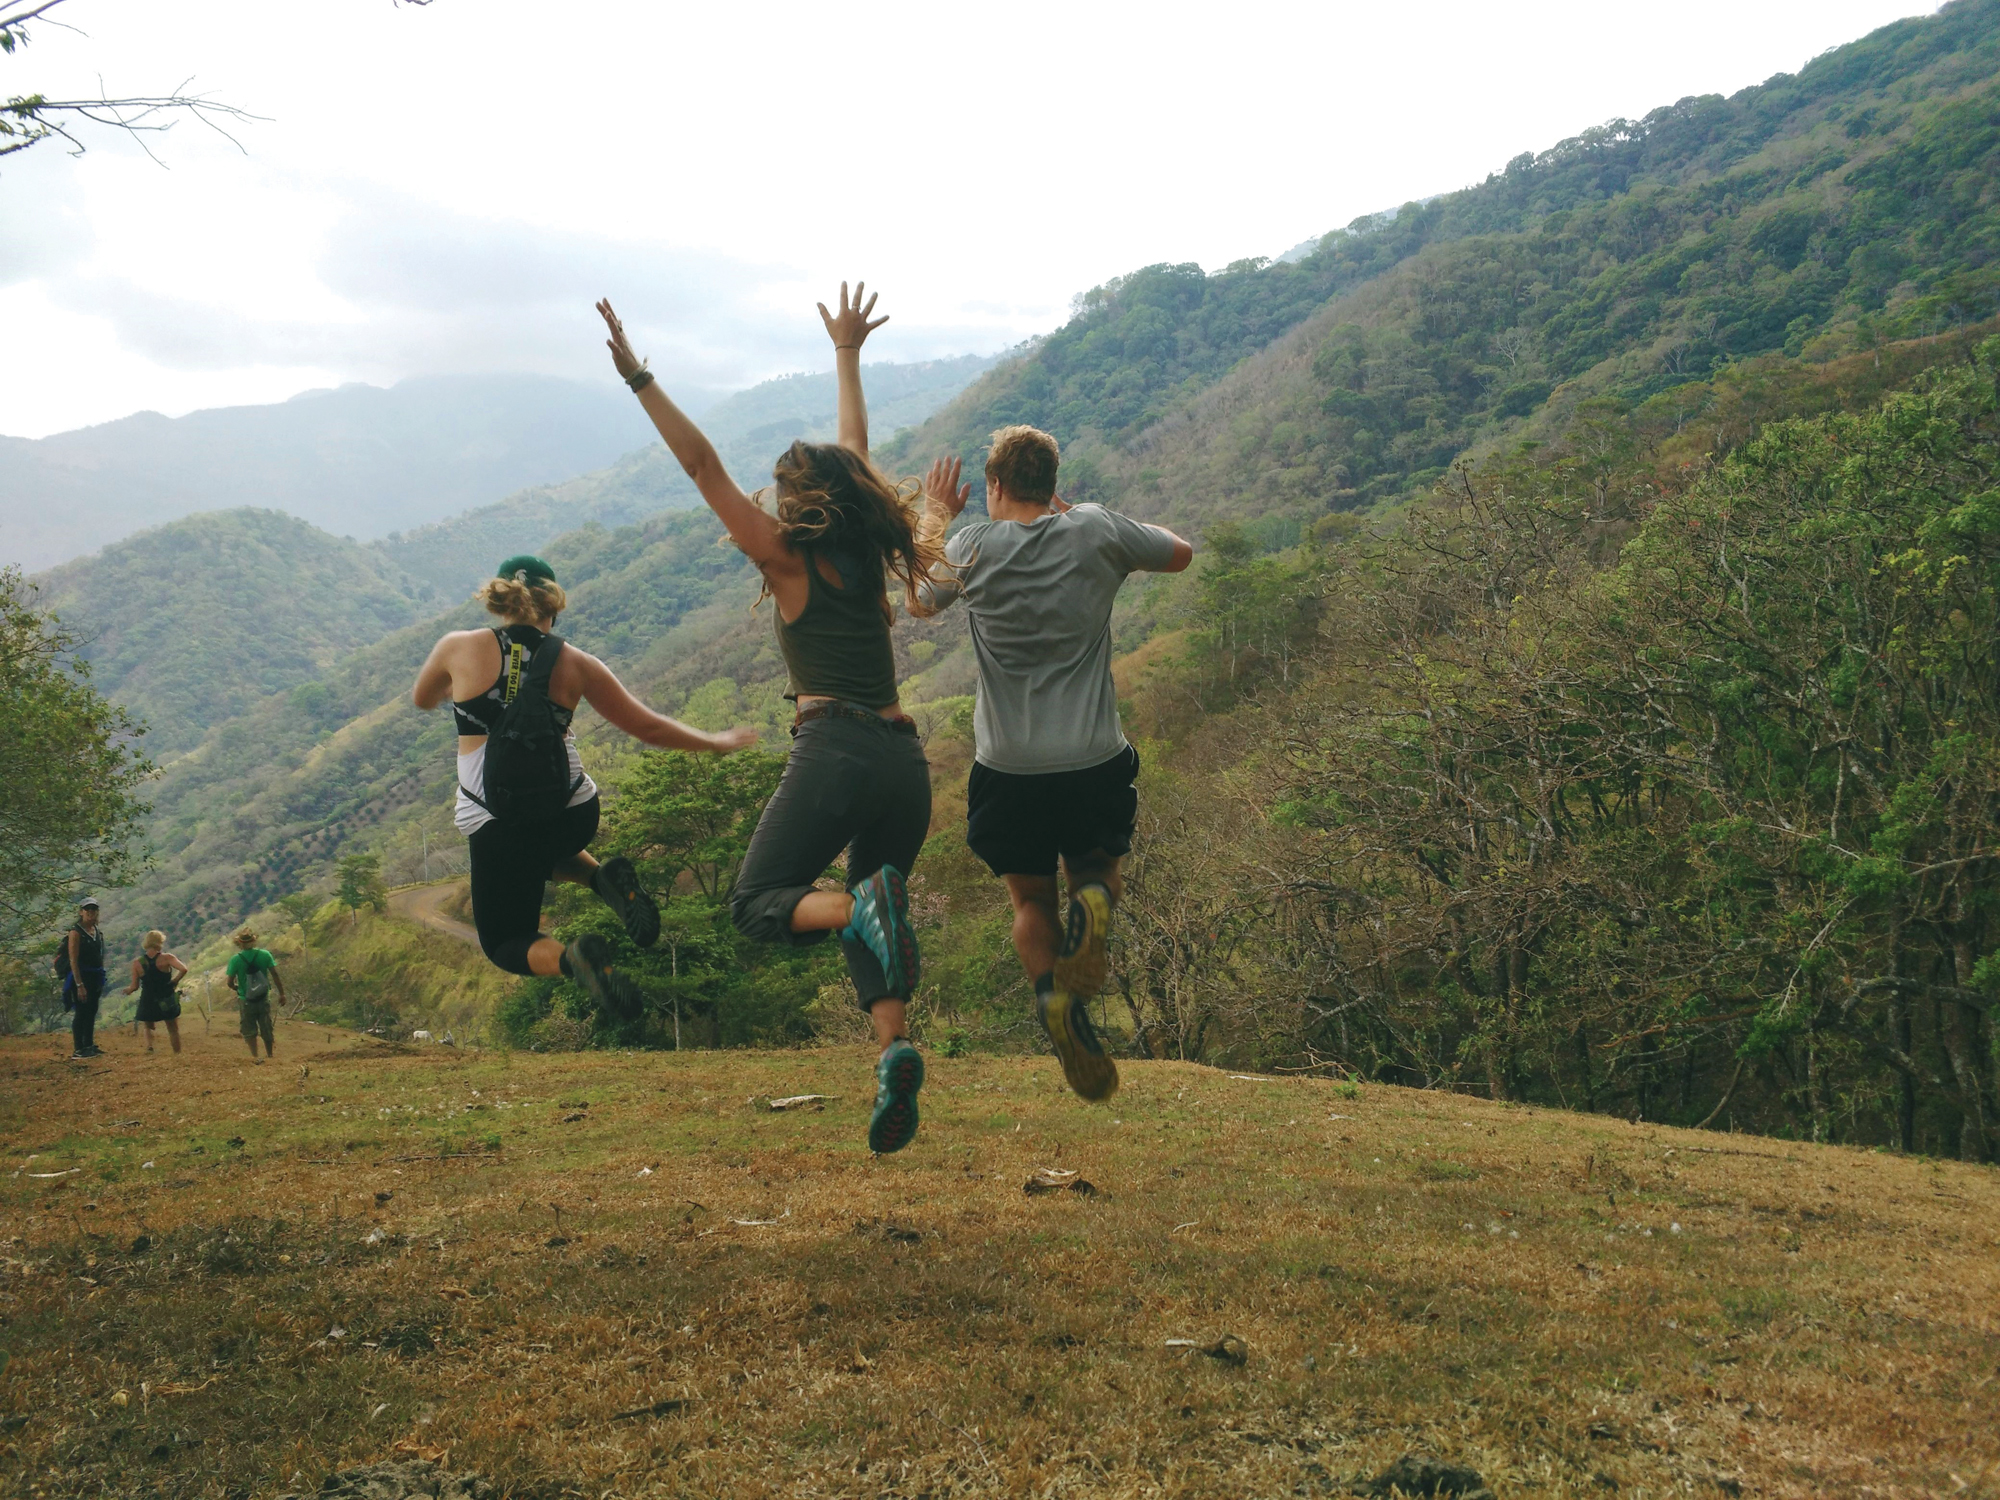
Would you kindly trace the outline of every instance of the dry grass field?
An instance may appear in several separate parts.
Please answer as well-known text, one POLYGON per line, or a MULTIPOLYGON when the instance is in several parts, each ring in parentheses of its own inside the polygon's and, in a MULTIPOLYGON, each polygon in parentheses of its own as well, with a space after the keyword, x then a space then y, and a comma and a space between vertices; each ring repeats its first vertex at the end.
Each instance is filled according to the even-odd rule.
POLYGON ((551 1056, 401 1049, 349 1034, 288 1023, 277 1062, 255 1068, 220 1025, 181 1056, 142 1056, 127 1031, 88 1067, 57 1060, 52 1037, 0 1042, 0 1488, 21 1496, 263 1496, 314 1489, 331 1470, 420 1451, 519 1496, 1262 1496, 1343 1494, 1415 1449, 1477 1469, 1497 1496, 2000 1496, 2000 1178, 1991 1170, 1316 1081, 1260 1081, 1187 1065, 1131 1064, 1110 1107, 1082 1107, 1046 1059, 933 1059, 919 1142, 897 1158, 871 1160, 863 1143, 871 1079, 864 1051, 551 1056), (1096 1191, 1023 1191, 1041 1168, 1073 1170, 1096 1191), (753 1098, 837 1094, 825 1105, 772 1114, 753 1098))

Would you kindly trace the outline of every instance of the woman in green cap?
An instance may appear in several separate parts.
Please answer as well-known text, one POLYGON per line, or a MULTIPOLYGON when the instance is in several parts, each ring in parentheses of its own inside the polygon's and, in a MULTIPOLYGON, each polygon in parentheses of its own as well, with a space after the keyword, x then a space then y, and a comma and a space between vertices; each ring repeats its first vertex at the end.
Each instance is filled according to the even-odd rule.
POLYGON ((609 301, 599 302, 616 368, 732 539, 762 574, 797 711, 792 754, 752 838, 731 896, 737 929, 759 941, 807 944, 837 932, 858 997, 876 1032, 878 1092, 868 1140, 877 1153, 902 1149, 916 1135, 923 1062, 905 1034, 907 1002, 917 982, 919 957, 903 883, 929 831, 931 796, 928 764, 914 726, 898 703, 888 590, 894 579, 913 605, 918 583, 943 564, 941 540, 919 533, 920 487, 888 479, 871 461, 859 359, 862 342, 881 323, 858 283, 851 301, 843 282, 838 314, 818 308, 834 346, 838 385, 838 443, 795 442, 776 460, 772 509, 761 508, 729 476, 711 443, 673 403, 633 350, 609 301), (818 876, 845 850, 845 890, 818 890, 818 876))
POLYGON ((469 837, 474 924, 488 960, 512 974, 573 977, 607 1012, 630 1015, 638 1006, 638 993, 611 965, 609 944, 593 933, 565 945, 539 931, 546 883, 552 879, 588 886, 619 913, 632 939, 644 948, 659 937, 659 912, 623 856, 600 863, 586 851, 600 820, 598 790, 583 768, 569 727, 577 703, 587 702, 615 727, 653 747, 728 753, 756 742, 756 731, 744 727, 710 735, 658 714, 636 700, 603 663, 552 634, 567 600, 549 565, 537 556, 507 558, 477 596, 504 625, 448 633, 437 643, 418 674, 412 699, 424 711, 450 701, 458 733, 456 826, 469 837))

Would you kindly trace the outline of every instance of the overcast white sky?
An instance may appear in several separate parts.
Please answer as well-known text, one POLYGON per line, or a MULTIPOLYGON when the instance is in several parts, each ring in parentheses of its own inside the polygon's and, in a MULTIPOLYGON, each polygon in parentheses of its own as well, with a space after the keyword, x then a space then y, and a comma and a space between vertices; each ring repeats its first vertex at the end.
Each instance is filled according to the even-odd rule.
POLYGON ((0 390, 0 432, 31 437, 128 414, 283 399, 305 388, 430 373, 523 370, 600 378, 607 366, 590 300, 609 294, 668 379, 727 387, 829 363, 812 304, 846 277, 867 277, 895 319, 869 344, 873 359, 993 351, 1061 324, 1074 294, 1142 264, 1271 255, 1362 214, 1477 180, 1515 154, 1697 92, 1734 92, 1898 17, 1931 12, 1927 0, 1676 0, 1673 6, 1549 0, 1190 5, 1144 0, 1024 0, 1008 4, 674 0, 436 0, 424 9, 365 0, 68 0, 55 15, 87 34, 43 26, 25 51, 0 60, 0 94, 157 93, 192 75, 196 86, 270 119, 240 128, 245 155, 188 122, 155 143, 166 169, 108 138, 77 160, 53 142, 0 162, 0 350, 14 374, 0 390))

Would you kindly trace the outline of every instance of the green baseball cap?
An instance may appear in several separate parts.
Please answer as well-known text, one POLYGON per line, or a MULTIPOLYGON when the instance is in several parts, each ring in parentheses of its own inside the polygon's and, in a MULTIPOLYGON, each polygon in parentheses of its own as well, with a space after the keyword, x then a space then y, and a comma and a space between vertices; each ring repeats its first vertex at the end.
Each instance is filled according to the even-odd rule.
POLYGON ((496 571, 495 576, 502 579, 539 579, 555 582, 556 578, 552 569, 546 561, 534 555, 522 554, 510 557, 501 563, 496 571))

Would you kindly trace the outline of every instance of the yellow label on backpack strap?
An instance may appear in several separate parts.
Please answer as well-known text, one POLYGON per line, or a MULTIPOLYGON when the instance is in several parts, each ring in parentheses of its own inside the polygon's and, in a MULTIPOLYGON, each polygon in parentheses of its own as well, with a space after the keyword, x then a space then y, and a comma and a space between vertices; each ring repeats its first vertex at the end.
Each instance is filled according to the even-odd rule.
POLYGON ((524 647, 519 642, 510 642, 508 666, 503 702, 511 703, 518 691, 523 667, 524 647))

